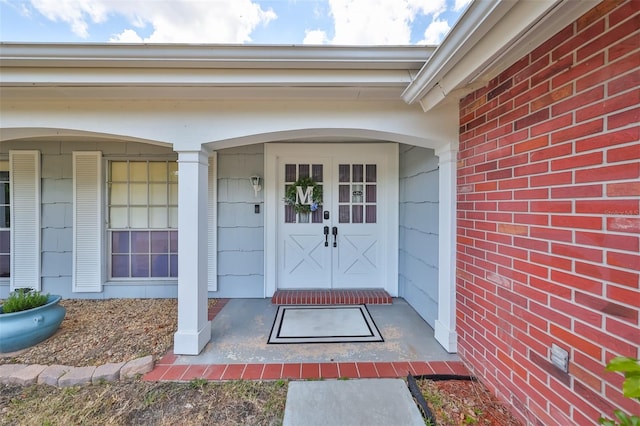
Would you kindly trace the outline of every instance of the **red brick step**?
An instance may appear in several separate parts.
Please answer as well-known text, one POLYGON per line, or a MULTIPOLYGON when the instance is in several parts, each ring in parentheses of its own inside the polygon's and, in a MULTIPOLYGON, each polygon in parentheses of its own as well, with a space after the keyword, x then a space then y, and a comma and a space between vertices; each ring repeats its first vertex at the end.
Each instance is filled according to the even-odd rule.
POLYGON ((377 289, 360 289, 358 290, 279 290, 272 296, 272 303, 279 305, 326 305, 349 304, 392 304, 392 298, 385 290, 377 289))

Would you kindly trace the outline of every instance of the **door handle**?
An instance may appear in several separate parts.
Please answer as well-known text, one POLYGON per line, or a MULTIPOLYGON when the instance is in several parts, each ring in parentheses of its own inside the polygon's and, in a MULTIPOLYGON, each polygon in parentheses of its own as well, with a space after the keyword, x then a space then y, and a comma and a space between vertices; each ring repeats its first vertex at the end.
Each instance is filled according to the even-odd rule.
POLYGON ((324 231, 325 241, 324 246, 327 247, 329 246, 328 240, 329 230, 329 226, 324 226, 324 231))
POLYGON ((333 247, 337 247, 337 239, 338 229, 335 225, 332 229, 332 234, 334 238, 333 239, 333 247))

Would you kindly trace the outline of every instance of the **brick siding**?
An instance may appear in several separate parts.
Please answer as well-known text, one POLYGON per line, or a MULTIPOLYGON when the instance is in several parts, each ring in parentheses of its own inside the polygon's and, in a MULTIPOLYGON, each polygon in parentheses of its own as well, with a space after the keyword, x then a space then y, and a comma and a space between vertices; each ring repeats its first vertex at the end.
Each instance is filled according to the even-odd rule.
POLYGON ((484 87, 460 100, 460 145, 457 190, 457 322, 460 356, 472 369, 525 423, 550 425, 595 424, 601 414, 611 417, 614 407, 640 414, 640 403, 621 396, 622 375, 603 371, 607 362, 616 355, 640 357, 640 253, 640 9, 637 1, 605 1, 523 57, 484 87), (562 372, 550 363, 552 342, 569 351, 569 373, 562 372))

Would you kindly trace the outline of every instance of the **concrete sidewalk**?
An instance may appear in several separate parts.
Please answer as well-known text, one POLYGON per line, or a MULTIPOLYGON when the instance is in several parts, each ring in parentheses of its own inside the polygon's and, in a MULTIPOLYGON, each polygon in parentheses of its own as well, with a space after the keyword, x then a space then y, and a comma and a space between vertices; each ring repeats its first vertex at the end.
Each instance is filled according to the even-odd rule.
POLYGON ((357 380, 297 381, 289 382, 283 426, 323 426, 327 425, 338 426, 386 426, 390 425, 417 426, 424 426, 424 420, 405 382, 400 379, 361 379, 357 380))

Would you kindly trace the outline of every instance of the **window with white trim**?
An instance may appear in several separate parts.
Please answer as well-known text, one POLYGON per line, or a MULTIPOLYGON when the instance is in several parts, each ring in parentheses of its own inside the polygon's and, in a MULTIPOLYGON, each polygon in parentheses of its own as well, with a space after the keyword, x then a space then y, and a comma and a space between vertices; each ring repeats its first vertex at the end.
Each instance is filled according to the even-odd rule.
POLYGON ((135 278, 139 279, 176 278, 178 273, 177 229, 178 221, 178 186, 177 161, 110 161, 108 169, 108 235, 110 259, 110 278, 117 279, 135 278))
POLYGON ((9 161, 0 161, 0 278, 10 277, 10 201, 9 168, 9 161))

